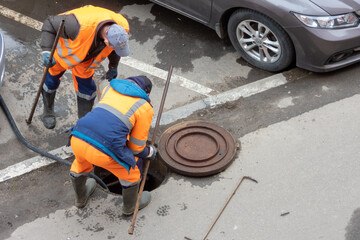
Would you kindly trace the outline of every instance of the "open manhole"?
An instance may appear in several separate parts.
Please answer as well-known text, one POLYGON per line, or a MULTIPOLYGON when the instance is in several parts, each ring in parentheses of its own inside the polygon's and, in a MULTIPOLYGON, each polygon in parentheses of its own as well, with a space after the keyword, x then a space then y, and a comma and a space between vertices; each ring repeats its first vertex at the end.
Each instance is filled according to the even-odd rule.
MULTIPOLYGON (((149 167, 146 180, 144 187, 144 191, 151 191, 159 187, 165 180, 167 175, 168 169, 159 159, 158 157, 152 161, 149 167)), ((107 186, 110 192, 116 194, 122 194, 122 187, 117 177, 107 170, 97 166, 94 166, 94 174, 98 176, 107 186)))
POLYGON ((193 176, 198 177, 207 176, 221 172, 230 165, 234 158, 238 147, 239 146, 229 132, 213 123, 202 121, 187 121, 173 126, 165 131, 160 137, 158 150, 161 158, 169 168, 178 173, 188 176, 193 176))

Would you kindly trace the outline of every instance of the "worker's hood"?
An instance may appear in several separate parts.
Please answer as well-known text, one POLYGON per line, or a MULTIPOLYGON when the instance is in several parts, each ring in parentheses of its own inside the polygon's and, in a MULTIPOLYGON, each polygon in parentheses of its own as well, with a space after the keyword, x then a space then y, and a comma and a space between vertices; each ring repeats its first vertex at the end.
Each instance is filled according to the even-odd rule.
POLYGON ((359 10, 360 10, 360 0, 325 0, 327 1, 321 0, 309 0, 327 12, 331 15, 337 15, 345 13, 353 12, 359 10))
POLYGON ((124 95, 130 96, 133 97, 137 97, 142 98, 149 102, 150 102, 150 100, 148 96, 144 90, 134 83, 127 80, 119 79, 113 79, 112 81, 111 79, 110 85, 114 90, 124 95))
POLYGON ((0 31, 0 88, 1 88, 3 81, 5 73, 5 47, 3 35, 2 35, 0 31))

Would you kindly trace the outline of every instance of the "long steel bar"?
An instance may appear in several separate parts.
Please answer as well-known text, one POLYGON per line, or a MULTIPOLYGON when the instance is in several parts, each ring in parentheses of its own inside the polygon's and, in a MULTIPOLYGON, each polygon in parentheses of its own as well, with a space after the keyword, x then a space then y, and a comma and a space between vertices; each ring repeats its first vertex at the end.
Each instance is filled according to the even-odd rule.
POLYGON ((216 218, 206 234, 203 238, 203 240, 206 240, 207 237, 215 224, 226 207, 230 201, 232 197, 235 193, 237 189, 238 189, 240 185, 243 181, 244 179, 248 179, 255 182, 256 183, 258 183, 257 180, 254 179, 248 176, 243 176, 245 177, 242 177, 240 181, 239 181, 237 185, 227 200, 225 204, 221 210, 218 214, 216 218))
MULTIPOLYGON (((37 105, 43 86, 44 83, 49 69, 48 65, 45 69, 37 94, 34 102, 29 116, 27 120, 26 118, 26 123, 29 124, 31 124, 35 109, 37 105)), ((63 20, 60 25, 54 42, 52 47, 49 59, 50 62, 52 62, 53 57, 60 35, 63 30, 64 26, 64 20, 63 20)))
MULTIPOLYGON (((170 81, 173 69, 173 66, 170 66, 170 68, 168 74, 161 101, 159 109, 155 126, 151 141, 151 144, 154 145, 159 125, 160 125, 160 121, 163 110, 164 105, 170 81)), ((144 187, 148 170, 150 165, 150 160, 145 160, 145 167, 142 181, 140 187, 136 204, 135 209, 130 227, 128 230, 128 234, 132 235, 134 231, 134 228, 137 215, 139 208, 140 201, 144 187)))

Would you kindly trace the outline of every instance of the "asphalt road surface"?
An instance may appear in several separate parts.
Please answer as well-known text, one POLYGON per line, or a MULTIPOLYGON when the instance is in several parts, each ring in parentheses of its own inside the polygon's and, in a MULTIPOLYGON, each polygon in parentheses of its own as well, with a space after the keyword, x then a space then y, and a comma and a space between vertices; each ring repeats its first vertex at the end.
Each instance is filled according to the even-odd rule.
MULTIPOLYGON (((121 13, 129 20, 131 56, 122 59, 119 68, 119 78, 135 75, 146 74, 153 80, 154 88, 151 96, 155 113, 157 113, 169 66, 175 66, 164 110, 160 134, 173 124, 188 120, 207 120, 218 124, 230 132, 236 140, 249 141, 239 149, 238 156, 248 157, 250 149, 257 153, 252 158, 260 166, 267 157, 261 152, 256 152, 256 144, 251 144, 257 133, 270 146, 271 141, 265 137, 278 132, 286 141, 281 144, 292 143, 297 144, 298 150, 309 157, 300 170, 307 164, 320 172, 326 167, 326 160, 314 166, 316 159, 329 153, 342 153, 350 161, 356 154, 356 141, 348 143, 343 138, 357 139, 359 129, 353 126, 349 108, 359 104, 360 80, 359 63, 332 73, 318 74, 295 68, 279 74, 273 74, 253 68, 244 62, 235 51, 228 40, 220 40, 214 31, 194 21, 146 1, 90 1, 86 3, 108 8, 121 13), (304 132, 304 139, 299 140, 292 124, 295 118, 301 129, 305 129, 307 124, 313 123, 312 133, 329 133, 325 137, 313 142, 316 137, 304 132), (307 143, 315 144, 327 138, 340 139, 321 146, 320 157, 307 143), (330 116, 329 122, 338 122, 327 127, 325 118, 330 116), (312 113, 312 118, 302 117, 308 113, 312 113), (341 128, 347 136, 341 136, 341 128), (342 116, 349 121, 341 121, 342 116), (283 123, 289 123, 290 129, 283 123)), ((54 131, 44 128, 41 122, 42 104, 40 100, 31 125, 26 125, 25 120, 29 115, 42 75, 39 41, 41 24, 47 15, 60 13, 83 5, 77 1, 16 1, 0 0, 0 31, 5 35, 6 53, 6 68, 5 81, 0 92, 22 134, 34 145, 47 151, 60 151, 67 142, 66 132, 76 121, 76 100, 70 73, 64 75, 56 99, 55 108, 58 124, 54 131)), ((70 209, 73 203, 73 194, 68 177, 68 167, 59 163, 49 164, 26 173, 28 159, 37 159, 38 155, 20 144, 13 132, 4 114, 0 112, 0 172, 10 174, 12 178, 0 182, 0 239, 6 239, 18 229, 19 235, 14 234, 13 239, 20 239, 22 226, 62 209, 70 209)), ((343 236, 347 240, 360 239, 356 200, 360 197, 355 185, 357 165, 349 162, 350 170, 344 166, 337 166, 343 175, 334 178, 343 180, 335 184, 334 189, 355 189, 342 204, 347 204, 342 213, 350 213, 339 218, 338 226, 347 226, 343 233, 336 232, 333 236, 343 236)), ((199 187, 206 193, 230 187, 210 188, 216 183, 231 179, 237 180, 234 168, 238 167, 239 173, 244 169, 251 169, 244 160, 244 165, 234 165, 230 171, 210 178, 198 179, 185 178, 186 182, 199 187)), ((293 237, 279 235, 279 239, 330 239, 330 231, 322 236, 315 234, 308 238, 289 226, 289 234, 294 233, 293 237)), ((96 78, 102 88, 108 83, 102 78, 108 67, 105 61, 96 71, 96 78)), ((316 179, 307 178, 317 189, 327 189, 325 179, 332 179, 328 176, 316 179)), ((309 217, 308 223, 320 223, 325 228, 331 228, 336 225, 336 219, 330 223, 309 217)), ((329 201, 337 196, 335 191, 332 195, 322 194, 326 201, 321 205, 330 210, 333 202, 329 201)), ((170 171, 168 176, 171 180, 165 189, 175 182, 183 182, 183 177, 170 171)), ((291 160, 295 152, 278 153, 280 159, 291 160)), ((96 199, 105 199, 107 194, 96 190, 96 199)), ((331 218, 337 215, 330 211, 321 215, 325 218, 331 218)), ((71 160, 71 151, 61 154, 71 160)), ((291 182, 291 175, 280 182, 291 182)), ((300 189, 291 196, 302 196, 300 189)), ((354 114, 353 122, 358 122, 359 115, 354 114)), ((259 235, 253 235, 253 239, 266 239, 259 235)), ((268 173, 259 171, 255 173, 264 176, 268 173)), ((259 150, 268 150, 259 143, 259 150)), ((304 198, 313 193, 304 191, 304 198)), ((308 226, 299 224, 309 233, 308 226)), ((324 171, 332 175, 338 171, 324 171)), ((250 232, 238 236, 252 236, 250 232)), ((84 216, 77 216, 85 223, 84 216)), ((141 239, 160 239, 156 238, 145 238, 143 234, 141 239)), ((173 239, 182 239, 179 234, 173 239)), ((297 149, 292 145, 286 149, 297 149)), ((293 172, 286 168, 282 172, 293 172)), ((329 157, 334 164, 338 161, 329 157)), ((89 232, 97 233, 100 228, 89 232)), ((233 239, 217 237, 213 239, 233 239)), ((161 189, 157 195, 161 197, 161 189)))

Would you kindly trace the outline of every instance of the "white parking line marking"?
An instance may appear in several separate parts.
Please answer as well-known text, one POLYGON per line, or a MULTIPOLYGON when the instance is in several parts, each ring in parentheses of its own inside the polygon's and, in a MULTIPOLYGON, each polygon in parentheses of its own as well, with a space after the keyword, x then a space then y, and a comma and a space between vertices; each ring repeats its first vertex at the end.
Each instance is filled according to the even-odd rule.
MULTIPOLYGON (((56 162, 56 161, 43 156, 36 156, 34 157, 26 160, 10 166, 4 169, 0 170, 0 182, 3 182, 12 178, 20 176, 24 174, 40 168, 51 164, 56 162)), ((71 157, 73 154, 72 149, 69 147, 63 146, 52 151, 48 153, 50 153, 64 159, 71 157)))
MULTIPOLYGON (((168 74, 168 72, 145 63, 129 57, 126 57, 121 59, 121 63, 128 66, 150 74, 157 77, 162 79, 166 79, 168 74)), ((210 96, 210 93, 214 91, 213 90, 209 88, 189 80, 183 77, 176 75, 173 74, 171 77, 171 81, 172 83, 176 83, 181 86, 185 88, 189 89, 198 93, 206 96, 210 96)))
MULTIPOLYGON (((196 111, 209 107, 211 108, 228 102, 235 101, 241 98, 241 97, 245 98, 268 90, 285 84, 288 82, 282 72, 274 75, 257 81, 243 86, 238 87, 234 89, 224 92, 218 94, 189 104, 163 113, 160 123, 162 125, 166 125, 176 121, 180 119, 184 119, 192 114, 196 111)), ((155 121, 153 121, 151 126, 154 127, 155 125, 155 121)), ((154 116, 154 120, 158 117, 154 116)))
MULTIPOLYGON (((126 57, 121 59, 120 63, 141 71, 152 75, 162 79, 166 81, 167 75, 167 71, 157 68, 135 59, 130 57, 126 57)), ((12 19, 21 23, 27 26, 35 29, 41 32, 42 23, 36 20, 21 14, 5 7, 0 5, 0 14, 8 18, 12 19)), ((206 96, 210 96, 210 94, 214 90, 199 84, 180 76, 172 75, 171 80, 172 83, 176 83, 183 87, 198 93, 206 96)))
POLYGON ((4 182, 5 181, 22 175, 28 173, 32 171, 51 164, 56 162, 57 161, 44 157, 34 157, 10 166, 4 169, 0 170, 0 182, 4 182))
POLYGON ((26 16, 0 5, 0 14, 6 17, 14 20, 30 27, 35 29, 39 31, 41 31, 42 23, 36 20, 26 16))
MULTIPOLYGON (((209 107, 215 107, 216 105, 223 104, 230 101, 235 101, 242 97, 245 98, 265 91, 285 84, 288 82, 282 73, 279 73, 270 77, 254 82, 245 86, 242 86, 207 98, 163 113, 160 123, 162 125, 166 125, 171 123, 180 119, 186 118, 194 112, 209 107)), ((0 171, 0 182, 2 182, 21 175, 56 162, 42 156, 37 156, 32 158, 8 167, 0 171)), ((62 158, 68 158, 73 154, 71 148, 64 146, 50 152, 51 154, 56 155, 62 158)), ((152 122, 152 127, 154 127, 157 118, 155 115, 152 122)))
MULTIPOLYGON (((265 91, 285 84, 288 82, 282 73, 279 73, 270 77, 224 92, 210 96, 212 90, 210 89, 179 76, 172 76, 172 82, 177 83, 184 87, 195 90, 201 94, 208 96, 207 98, 163 113, 161 120, 161 125, 168 124, 187 117, 196 111, 207 107, 211 107, 231 101, 235 101, 242 97, 245 98, 265 91)), ((0 170, 0 182, 16 177, 52 163, 56 161, 53 161, 41 156, 37 156, 6 168, 7 169, 0 170)), ((135 68, 165 80, 167 76, 167 72, 144 63, 128 57, 121 60, 126 65, 135 68)), ((28 21, 25 24, 38 30, 42 29, 36 20, 26 20, 27 18, 20 14, 15 18, 28 21)), ((71 148, 67 147, 62 147, 52 151, 51 154, 63 154, 67 151, 71 151, 71 148)), ((13 14, 11 10, 5 8, 0 5, 0 13, 5 16, 5 14, 13 14)), ((155 126, 156 117, 155 115, 151 126, 155 126)), ((62 156, 57 155, 62 158, 70 156, 66 154, 62 156)), ((9 18, 15 19, 13 16, 9 18)))

